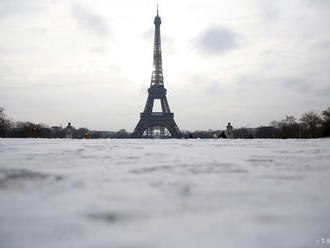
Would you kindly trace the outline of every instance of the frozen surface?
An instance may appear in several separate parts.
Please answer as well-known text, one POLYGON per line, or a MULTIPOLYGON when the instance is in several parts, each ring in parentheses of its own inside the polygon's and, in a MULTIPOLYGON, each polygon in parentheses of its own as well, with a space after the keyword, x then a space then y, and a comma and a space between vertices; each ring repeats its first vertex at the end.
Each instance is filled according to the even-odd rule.
POLYGON ((215 248, 224 247, 297 248, 330 247, 330 244, 321 244, 316 241, 330 237, 330 139, 314 140, 94 140, 0 139, 0 248, 33 248, 63 247, 78 248, 90 247, 103 248, 193 248, 205 247, 215 248))

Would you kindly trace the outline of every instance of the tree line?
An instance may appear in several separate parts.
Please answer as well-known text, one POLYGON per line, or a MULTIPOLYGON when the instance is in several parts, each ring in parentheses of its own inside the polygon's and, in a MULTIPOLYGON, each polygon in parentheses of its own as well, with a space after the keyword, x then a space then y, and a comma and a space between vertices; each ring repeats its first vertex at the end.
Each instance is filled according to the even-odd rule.
MULTIPOLYGON (((19 121, 15 122, 9 119, 5 113, 4 108, 0 107, 0 137, 19 138, 65 138, 66 128, 59 126, 54 126, 50 127, 46 124, 38 123, 38 124, 27 121, 19 121)), ((73 138, 80 139, 84 138, 87 133, 90 138, 129 138, 129 133, 124 129, 117 131, 98 131, 90 130, 84 127, 76 128, 73 127, 73 138)))
MULTIPOLYGON (((237 128, 233 130, 234 136, 236 138, 248 139, 249 138, 280 138, 284 139, 289 138, 315 138, 330 137, 330 107, 320 113, 312 111, 307 112, 302 115, 299 119, 294 116, 285 116, 285 118, 279 121, 273 121, 267 126, 262 126, 255 128, 244 128, 246 127, 237 128)), ((219 138, 225 130, 209 130, 207 131, 202 131, 186 132, 184 135, 185 138, 219 138)))
POLYGON ((272 121, 269 127, 260 127, 256 129, 256 137, 261 138, 313 138, 330 137, 330 107, 320 113, 315 112, 311 111, 305 113, 298 119, 293 116, 285 116, 285 118, 279 121, 272 121))
MULTIPOLYGON (((255 128, 245 128, 243 127, 234 129, 234 137, 237 138, 306 138, 313 138, 330 137, 330 107, 320 113, 312 111, 304 113, 299 119, 294 116, 285 116, 285 118, 279 121, 273 121, 267 126, 262 126, 255 128)), ((44 124, 38 124, 26 121, 26 122, 19 121, 15 122, 10 120, 5 113, 3 108, 0 107, 0 137, 25 138, 31 137, 36 138, 65 138, 65 128, 54 126, 50 127, 44 124)), ((84 138, 87 133, 89 138, 129 138, 130 134, 125 129, 121 129, 118 131, 94 131, 84 127, 79 128, 73 128, 73 138, 79 139, 84 138)), ((206 131, 197 131, 191 132, 187 131, 182 133, 184 138, 218 138, 223 134, 224 130, 208 130, 206 131)))

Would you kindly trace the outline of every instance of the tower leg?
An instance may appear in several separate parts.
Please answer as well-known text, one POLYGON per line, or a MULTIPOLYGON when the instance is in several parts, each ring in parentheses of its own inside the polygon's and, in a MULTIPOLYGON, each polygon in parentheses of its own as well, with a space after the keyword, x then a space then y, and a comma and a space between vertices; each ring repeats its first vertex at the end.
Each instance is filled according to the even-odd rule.
POLYGON ((167 101, 167 98, 165 97, 161 99, 161 103, 162 111, 163 112, 169 113, 170 111, 169 105, 167 101))
POLYGON ((134 131, 131 136, 133 138, 141 138, 142 136, 145 131, 148 137, 152 136, 154 132, 154 128, 156 128, 160 130, 160 135, 161 137, 165 136, 165 128, 171 133, 171 137, 174 138, 181 138, 181 134, 179 129, 176 124, 173 118, 173 115, 162 115, 150 116, 146 115, 148 116, 141 116, 141 118, 138 123, 134 131))

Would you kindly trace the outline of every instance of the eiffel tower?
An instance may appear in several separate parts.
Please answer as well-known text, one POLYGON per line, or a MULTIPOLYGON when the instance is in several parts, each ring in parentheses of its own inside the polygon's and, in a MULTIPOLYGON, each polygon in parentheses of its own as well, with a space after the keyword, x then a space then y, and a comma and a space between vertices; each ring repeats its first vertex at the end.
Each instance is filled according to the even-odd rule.
POLYGON ((152 136, 155 129, 159 129, 161 138, 165 133, 166 128, 170 133, 172 138, 180 138, 181 134, 179 129, 174 120, 174 113, 171 112, 166 96, 167 91, 164 86, 162 67, 161 45, 160 30, 161 19, 158 14, 158 6, 157 8, 157 15, 154 20, 155 28, 154 45, 153 64, 153 68, 150 86, 148 90, 148 96, 144 111, 145 112, 140 113, 140 119, 131 137, 134 138, 141 138, 146 130, 146 136, 152 136), (153 112, 154 99, 160 100, 162 112, 153 112))

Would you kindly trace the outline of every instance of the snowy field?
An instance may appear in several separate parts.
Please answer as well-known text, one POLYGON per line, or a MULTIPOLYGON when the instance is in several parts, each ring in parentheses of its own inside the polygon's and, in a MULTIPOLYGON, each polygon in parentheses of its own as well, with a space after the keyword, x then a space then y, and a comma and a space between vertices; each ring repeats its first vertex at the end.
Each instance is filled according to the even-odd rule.
POLYGON ((330 139, 313 140, 127 140, 4 139, 0 139, 0 248, 114 248, 217 248, 224 247, 297 248, 330 247, 330 139), (329 243, 322 244, 322 238, 329 239, 329 243))

